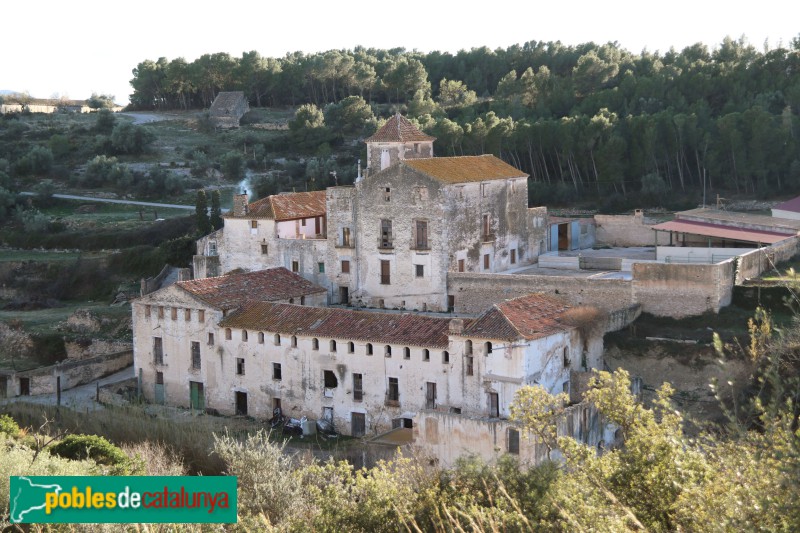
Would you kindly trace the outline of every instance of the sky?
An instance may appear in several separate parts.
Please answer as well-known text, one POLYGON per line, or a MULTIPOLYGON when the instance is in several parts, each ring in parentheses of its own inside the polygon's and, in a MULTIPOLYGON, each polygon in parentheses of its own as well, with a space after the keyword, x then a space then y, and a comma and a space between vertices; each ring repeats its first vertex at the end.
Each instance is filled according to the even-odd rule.
POLYGON ((495 0, 486 3, 445 1, 388 3, 341 0, 337 2, 310 0, 301 2, 236 0, 232 1, 138 0, 131 2, 100 2, 93 0, 45 1, 35 9, 22 8, 9 11, 0 31, 0 90, 24 91, 39 99, 60 96, 84 100, 93 93, 114 95, 116 103, 126 104, 132 90, 129 83, 135 66, 146 59, 183 57, 190 62, 206 53, 226 52, 239 58, 243 52, 257 50, 262 56, 281 57, 294 50, 310 53, 334 49, 351 49, 356 46, 450 52, 477 47, 504 48, 529 41, 557 41, 572 45, 593 41, 599 44, 616 41, 630 52, 680 50, 699 41, 714 49, 727 36, 737 39, 744 34, 750 43, 762 50, 766 39, 772 49, 780 42, 787 45, 800 34, 800 2, 793 0, 762 2, 691 0, 674 0, 659 3, 642 0, 550 0, 546 2, 495 0))

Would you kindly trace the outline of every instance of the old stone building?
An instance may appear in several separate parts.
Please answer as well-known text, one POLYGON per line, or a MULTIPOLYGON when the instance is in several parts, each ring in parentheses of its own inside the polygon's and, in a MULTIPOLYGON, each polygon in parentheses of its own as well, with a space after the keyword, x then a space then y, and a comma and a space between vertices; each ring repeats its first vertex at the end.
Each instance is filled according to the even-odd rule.
POLYGON ((216 128, 226 129, 237 128, 240 126, 240 120, 249 110, 249 105, 247 99, 242 91, 219 92, 214 100, 209 110, 210 116, 216 128))
POLYGON ((447 289, 447 272, 501 272, 532 263, 546 248, 546 208, 528 208, 527 175, 493 156, 433 157, 433 138, 420 132, 405 118, 397 114, 367 141, 368 163, 365 176, 358 176, 354 186, 329 188, 324 192, 280 194, 247 205, 246 196, 236 196, 232 213, 225 218, 225 228, 199 240, 194 264, 196 277, 215 275, 239 268, 251 270, 280 265, 328 288, 329 303, 407 310, 447 311, 455 306, 455 295, 447 289))
MULTIPOLYGON (((135 304, 134 324, 137 372, 141 379, 143 393, 148 400, 227 414, 244 414, 268 420, 277 406, 294 418, 329 419, 340 432, 355 436, 374 435, 395 427, 413 428, 422 417, 441 416, 457 421, 479 419, 490 424, 505 424, 515 392, 524 385, 538 385, 553 393, 569 391, 573 375, 602 366, 602 328, 577 328, 569 318, 574 310, 556 297, 534 294, 497 304, 476 318, 440 318, 408 313, 355 311, 346 309, 297 305, 302 293, 311 298, 313 287, 296 281, 296 288, 269 295, 286 303, 288 294, 294 294, 294 304, 269 302, 266 297, 253 298, 254 283, 271 286, 279 278, 291 279, 285 270, 268 271, 188 282, 146 296, 135 304), (244 276, 252 276, 248 290, 234 290, 244 276)), ((425 434, 417 436, 415 444, 425 447, 425 434)))
POLYGON ((216 387, 219 382, 215 375, 207 373, 208 361, 222 356, 218 325, 225 315, 235 311, 250 302, 285 302, 303 306, 324 305, 326 298, 324 289, 282 268, 235 274, 218 277, 179 282, 139 298, 132 305, 132 322, 135 371, 144 397, 149 401, 204 409, 205 389, 216 387))

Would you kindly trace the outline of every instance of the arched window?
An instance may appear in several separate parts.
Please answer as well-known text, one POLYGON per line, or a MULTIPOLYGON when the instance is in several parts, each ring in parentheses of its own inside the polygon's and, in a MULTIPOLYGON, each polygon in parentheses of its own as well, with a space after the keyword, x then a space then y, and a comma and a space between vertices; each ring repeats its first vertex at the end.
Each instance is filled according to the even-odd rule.
POLYGON ((409 359, 410 359, 411 354, 410 349, 409 347, 405 347, 404 350, 404 359, 408 360, 409 359))
POLYGON ((232 336, 232 333, 231 328, 226 328, 225 331, 225 339, 227 340, 231 340, 232 336))
POLYGON ((366 346, 366 355, 373 355, 373 346, 371 343, 367 343, 366 346))
POLYGON ((430 361, 430 353, 428 349, 423 349, 423 361, 430 361))
POLYGON ((336 353, 337 349, 337 345, 336 340, 330 340, 329 347, 329 351, 332 353, 336 353))
POLYGON ((465 347, 464 351, 465 355, 472 355, 473 353, 473 344, 471 340, 466 340, 465 343, 465 347))
POLYGON ((385 348, 385 357, 391 357, 392 355, 392 349, 390 345, 386 345, 385 348))
POLYGON ((348 342, 348 353, 354 353, 355 350, 354 349, 355 347, 353 342, 348 342))
POLYGON ((265 340, 265 336, 263 332, 259 332, 258 335, 258 343, 260 344, 264 344, 265 340))
POLYGON ((447 351, 443 351, 442 354, 442 360, 443 364, 448 364, 450 361, 449 352, 447 351))
POLYGON ((312 341, 312 350, 319 350, 319 342, 317 338, 313 338, 312 341))
POLYGON ((276 346, 280 346, 281 342, 281 338, 280 334, 275 334, 274 337, 274 343, 276 346))
POLYGON ((242 340, 243 342, 247 342, 248 340, 248 334, 247 330, 242 330, 242 340))
POLYGON ((492 353, 493 346, 492 348, 492 343, 487 341, 484 345, 485 351, 485 355, 488 355, 492 353))
POLYGON ((563 367, 566 368, 570 366, 571 362, 569 356, 569 347, 564 347, 563 350, 563 367))
POLYGON ((292 336, 291 339, 291 347, 296 348, 297 346, 297 338, 296 336, 292 336))

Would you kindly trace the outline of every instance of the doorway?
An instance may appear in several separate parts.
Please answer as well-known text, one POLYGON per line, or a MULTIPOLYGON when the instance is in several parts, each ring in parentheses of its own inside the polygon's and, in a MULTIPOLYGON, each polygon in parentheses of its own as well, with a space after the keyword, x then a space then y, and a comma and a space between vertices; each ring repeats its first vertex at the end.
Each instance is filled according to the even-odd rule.
POLYGON ((248 413, 247 397, 247 393, 238 391, 235 394, 235 411, 236 415, 246 416, 248 413))
POLYGON ((204 388, 202 383, 198 382, 190 381, 190 409, 204 411, 205 407, 204 394, 204 388))
POLYGON ((20 389, 20 396, 30 396, 30 378, 24 377, 19 377, 20 389))

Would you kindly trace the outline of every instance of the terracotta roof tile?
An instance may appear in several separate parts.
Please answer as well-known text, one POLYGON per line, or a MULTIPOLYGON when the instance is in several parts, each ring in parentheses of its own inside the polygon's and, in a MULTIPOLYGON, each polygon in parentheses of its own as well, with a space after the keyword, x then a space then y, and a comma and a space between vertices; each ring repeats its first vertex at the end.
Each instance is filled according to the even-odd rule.
POLYGON ((277 221, 326 216, 326 191, 318 191, 281 194, 269 196, 251 203, 247 207, 247 214, 242 216, 235 216, 231 213, 226 214, 224 218, 241 218, 254 219, 258 218, 273 219, 277 221))
POLYGON ((249 302, 258 302, 282 300, 290 298, 298 298, 302 296, 324 292, 325 289, 282 267, 264 270, 179 282, 177 286, 213 307, 220 309, 227 310, 238 308, 249 302))
POLYGON ((534 339, 545 337, 554 333, 574 329, 570 325, 561 322, 563 315, 571 307, 560 299, 555 297, 539 293, 529 295, 505 301, 495 305, 480 316, 469 326, 465 328, 463 336, 472 336, 482 338, 501 340, 534 339))
POLYGON ((413 123, 403 116, 398 113, 392 117, 373 135, 364 141, 368 143, 373 142, 403 142, 426 141, 434 141, 435 137, 430 136, 420 131, 413 123))
POLYGON ((222 320, 220 326, 279 333, 337 339, 438 348, 446 349, 448 344, 449 319, 410 314, 400 314, 376 312, 355 311, 337 308, 325 308, 259 302, 250 304, 222 320))
POLYGON ((444 183, 461 183, 527 177, 528 175, 492 155, 483 155, 481 156, 444 157, 403 160, 401 163, 444 183))

